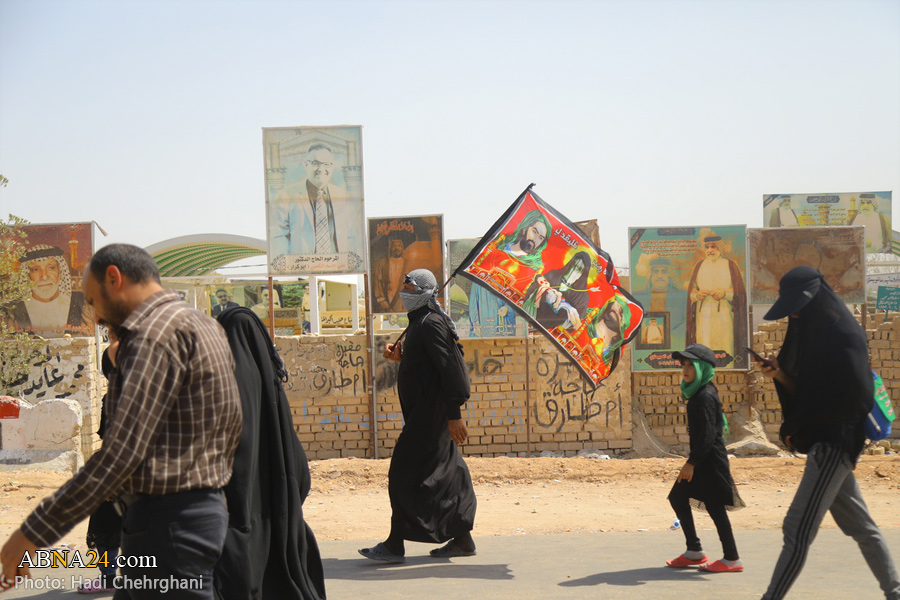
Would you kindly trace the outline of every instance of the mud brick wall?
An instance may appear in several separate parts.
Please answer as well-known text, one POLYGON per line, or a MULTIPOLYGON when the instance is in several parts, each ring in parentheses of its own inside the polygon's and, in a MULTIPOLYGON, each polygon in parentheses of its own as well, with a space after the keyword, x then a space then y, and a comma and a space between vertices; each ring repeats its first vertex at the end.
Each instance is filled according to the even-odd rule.
MULTIPOLYGON (((867 322, 870 360, 873 368, 881 377, 892 400, 895 414, 900 413, 900 315, 896 318, 892 318, 885 323, 883 314, 878 314, 874 319, 870 318, 867 322)), ((891 438, 900 438, 900 422, 895 422, 891 438)))
MULTIPOLYGON (((647 420, 653 432, 663 443, 671 445, 684 445, 688 443, 685 406, 680 397, 680 371, 635 373, 635 401, 647 420)), ((782 419, 781 408, 773 383, 767 378, 744 371, 718 371, 715 380, 726 415, 730 417, 740 410, 748 411, 750 406, 756 408, 770 440, 776 443, 782 419)), ((868 317, 866 322, 870 361, 873 369, 881 376, 894 404, 895 414, 900 408, 900 315, 885 322, 883 313, 868 317)), ((787 327, 787 320, 763 324, 753 334, 752 349, 764 354, 777 353, 783 343, 787 327)), ((900 437, 900 425, 894 427, 892 438, 900 437)))
MULTIPOLYGON (((643 414, 654 434, 665 444, 684 447, 688 442, 685 407, 679 396, 680 371, 630 373, 630 351, 626 349, 614 374, 593 390, 545 337, 533 336, 528 339, 467 340, 463 341, 473 392, 463 411, 470 437, 462 452, 468 455, 486 456, 539 454, 545 450, 572 456, 582 449, 597 449, 613 454, 632 448, 632 404, 643 414)), ((366 335, 279 337, 275 340, 290 375, 285 387, 295 428, 311 459, 376 456, 389 458, 403 423, 396 387, 397 365, 380 357, 385 345, 397 335, 375 337, 374 378, 369 376, 366 335), (376 427, 372 428, 369 392, 373 378, 376 427)), ((99 422, 99 403, 106 386, 97 362, 95 338, 50 339, 40 357, 34 361, 23 395, 32 404, 51 397, 76 399, 83 409, 82 447, 86 458, 100 445, 95 433, 99 422)), ((744 371, 717 372, 716 382, 727 416, 756 407, 771 440, 776 441, 781 419, 780 406, 771 381, 744 371)), ((896 409, 900 411, 900 316, 885 323, 883 314, 867 320, 871 365, 882 376, 896 409)), ((753 335, 753 347, 758 351, 776 351, 782 344, 787 323, 765 323, 753 335)), ((892 437, 900 438, 900 424, 892 437)))
POLYGON ((372 456, 368 388, 366 336, 302 336, 276 338, 276 345, 288 371, 289 377, 285 389, 293 419, 295 429, 310 459, 372 456))
POLYGON ((100 441, 96 433, 100 417, 100 401, 106 388, 106 382, 101 373, 97 359, 97 346, 95 338, 86 337, 48 338, 38 356, 32 361, 27 381, 20 390, 21 397, 33 405, 45 400, 56 398, 75 400, 81 406, 83 417, 81 433, 81 449, 86 459, 99 447, 100 441))
MULTIPOLYGON (((685 446, 689 444, 687 425, 686 403, 682 400, 680 391, 681 371, 636 373, 635 399, 653 433, 662 443, 672 446, 678 445, 685 446)), ((722 371, 716 373, 715 383, 726 415, 731 415, 738 410, 746 399, 747 375, 745 371, 722 371)))
MULTIPOLYGON (((630 380, 626 366, 630 357, 626 354, 618 370, 596 390, 585 384, 576 369, 561 358, 557 350, 542 337, 531 337, 527 343, 524 339, 488 340, 465 340, 463 344, 472 385, 472 396, 463 411, 470 437, 462 452, 469 455, 492 456, 548 451, 572 455, 585 448, 607 450, 612 453, 631 448, 630 380)), ((291 377, 285 386, 296 429, 311 460, 336 457, 371 457, 375 455, 368 397, 367 337, 361 336, 278 338, 277 345, 291 377)), ((380 357, 384 347, 395 336, 376 336, 374 367, 377 457, 389 457, 404 423, 396 391, 397 365, 380 357)))

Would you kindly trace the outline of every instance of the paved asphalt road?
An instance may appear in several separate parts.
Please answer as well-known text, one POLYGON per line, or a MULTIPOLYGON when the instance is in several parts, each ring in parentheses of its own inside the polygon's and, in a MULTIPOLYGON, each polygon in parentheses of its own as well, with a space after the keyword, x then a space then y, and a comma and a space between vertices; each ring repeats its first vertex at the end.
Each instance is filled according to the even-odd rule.
MULTIPOLYGON (((407 543, 407 562, 402 565, 383 565, 360 557, 355 549, 372 544, 378 540, 321 542, 320 546, 325 567, 327 592, 329 600, 438 598, 442 600, 545 599, 643 600, 702 599, 730 600, 759 599, 767 586, 781 543, 780 530, 748 530, 735 532, 746 571, 738 574, 710 574, 694 569, 675 570, 662 566, 684 548, 681 531, 551 535, 477 538, 478 556, 439 560, 428 557, 429 545, 407 543)), ((854 542, 836 530, 820 530, 804 570, 787 597, 792 599, 845 600, 864 600, 884 598, 854 542)), ((67 589, 54 591, 17 589, 3 594, 3 598, 44 598, 50 600, 83 598, 110 599, 110 594, 83 596, 71 592, 70 577, 92 577, 97 571, 77 569, 42 569, 33 571, 38 580, 60 581, 67 589)), ((720 547, 713 530, 699 532, 711 558, 720 558, 720 547)), ((884 530, 895 557, 900 557, 900 529, 884 530)))

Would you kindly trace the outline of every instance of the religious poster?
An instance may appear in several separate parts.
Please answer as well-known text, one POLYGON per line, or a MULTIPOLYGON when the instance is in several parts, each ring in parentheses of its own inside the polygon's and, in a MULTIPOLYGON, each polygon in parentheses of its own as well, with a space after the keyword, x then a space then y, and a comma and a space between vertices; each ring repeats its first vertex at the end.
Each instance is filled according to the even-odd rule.
POLYGON ((638 371, 681 369, 678 361, 672 358, 672 353, 695 343, 706 345, 715 353, 717 368, 734 369, 748 369, 747 355, 743 348, 748 345, 748 319, 746 281, 746 228, 742 226, 719 226, 712 227, 630 228, 630 285, 632 294, 643 306, 646 313, 641 333, 633 350, 633 370, 638 371))
MULTIPOLYGON (((470 280, 462 277, 455 277, 448 286, 449 314, 456 324, 458 335, 462 338, 523 337, 528 334, 528 321, 518 314, 514 307, 501 296, 487 287, 476 284, 470 280)), ((464 259, 472 250, 480 240, 476 238, 459 240, 449 240, 448 245, 449 267, 450 272, 454 272, 464 259)))
POLYGON ((577 365, 584 376, 595 386, 609 375, 618 363, 622 346, 638 333, 644 310, 621 286, 611 258, 582 233, 572 222, 541 199, 529 186, 507 210, 454 271, 502 296, 532 325, 553 341, 559 350, 577 365))
POLYGON ((350 274, 366 272, 366 255, 361 133, 361 126, 338 126, 330 127, 263 128, 266 193, 266 209, 268 256, 268 271, 270 275, 350 274))
POLYGON ((17 331, 28 331, 44 337, 62 337, 67 334, 75 336, 88 336, 94 334, 93 312, 85 302, 82 287, 82 277, 85 266, 93 254, 93 234, 92 223, 73 223, 69 224, 25 225, 21 227, 27 235, 24 254, 19 263, 19 275, 30 287, 30 293, 14 303, 8 310, 11 327, 17 331))
POLYGON ((763 196, 765 227, 865 226, 865 253, 890 253, 892 240, 891 209, 892 191, 882 192, 838 193, 824 194, 775 194, 763 196))
POLYGON ((864 249, 866 232, 862 226, 848 227, 804 227, 748 230, 750 289, 750 303, 772 305, 778 297, 779 283, 782 276, 793 267, 804 265, 811 266, 819 270, 842 301, 848 304, 865 302, 866 257, 864 249))
MULTIPOLYGON (((439 287, 444 284, 443 239, 443 215, 439 215, 368 218, 369 234, 370 277, 373 314, 406 313, 399 294, 406 274, 413 270, 422 268, 430 270, 435 276, 439 287)), ((438 301, 443 304, 444 291, 438 295, 438 301)))

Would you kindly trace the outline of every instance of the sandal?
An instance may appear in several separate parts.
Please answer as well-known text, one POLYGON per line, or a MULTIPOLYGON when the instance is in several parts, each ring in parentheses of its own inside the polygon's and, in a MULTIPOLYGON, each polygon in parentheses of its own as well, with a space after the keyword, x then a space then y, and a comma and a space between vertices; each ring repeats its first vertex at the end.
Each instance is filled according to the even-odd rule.
POLYGON ((476 550, 467 551, 459 547, 454 540, 448 541, 448 543, 441 547, 430 551, 430 556, 437 558, 468 557, 476 555, 476 550))
POLYGON ((744 568, 741 564, 730 566, 720 560, 713 561, 715 562, 700 566, 700 569, 709 572, 716 573, 739 572, 743 572, 744 568))
POLYGON ((359 554, 371 560, 389 564, 398 564, 405 563, 405 556, 393 554, 383 543, 378 543, 377 545, 371 548, 358 549, 359 554))
POLYGON ((673 559, 666 561, 667 566, 674 568, 685 568, 691 566, 703 565, 708 561, 708 557, 706 556, 696 560, 687 558, 683 554, 673 559))

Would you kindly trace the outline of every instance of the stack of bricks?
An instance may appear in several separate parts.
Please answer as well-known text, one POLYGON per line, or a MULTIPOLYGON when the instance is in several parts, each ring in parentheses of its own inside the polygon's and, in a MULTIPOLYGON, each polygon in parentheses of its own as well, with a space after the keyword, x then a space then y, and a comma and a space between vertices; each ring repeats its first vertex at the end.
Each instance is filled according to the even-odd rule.
MULTIPOLYGON (((749 399, 758 412, 765 431, 770 441, 777 442, 779 438, 778 433, 783 420, 780 402, 773 383, 770 378, 759 376, 757 380, 757 394, 747 394, 749 399)), ((787 327, 787 321, 783 320, 761 324, 758 331, 754 332, 752 347, 755 351, 765 356, 777 354, 783 343, 787 327)))
MULTIPOLYGON (((872 368, 880 375, 891 398, 895 414, 897 414, 900 407, 900 315, 885 322, 885 314, 879 313, 867 320, 867 332, 869 343, 869 352, 872 368)), ((900 434, 900 425, 895 424, 893 438, 900 434)))

